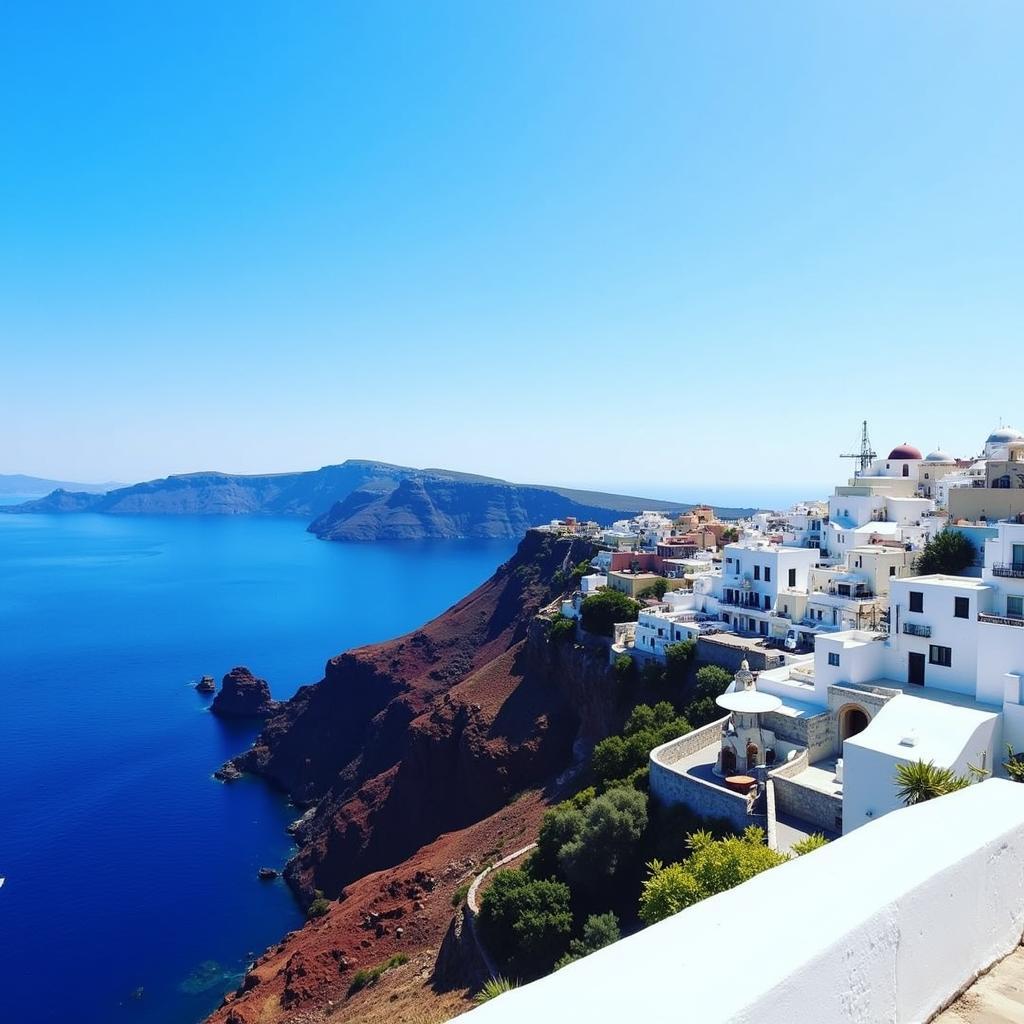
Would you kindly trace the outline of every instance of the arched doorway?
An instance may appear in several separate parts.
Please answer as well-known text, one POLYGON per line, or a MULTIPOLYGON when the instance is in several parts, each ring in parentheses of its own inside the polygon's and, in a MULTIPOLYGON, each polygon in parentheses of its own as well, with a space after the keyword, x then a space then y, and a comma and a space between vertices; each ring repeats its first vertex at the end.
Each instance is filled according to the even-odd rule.
POLYGON ((721 754, 721 768, 722 774, 727 776, 736 774, 736 755, 734 750, 730 747, 723 747, 721 754))
POLYGON ((839 733, 840 743, 864 730, 869 722, 869 716, 863 708, 857 705, 848 705, 841 710, 839 718, 839 733))
POLYGON ((747 761, 746 768, 748 772, 756 768, 758 761, 758 747, 752 743, 748 743, 746 750, 746 759, 747 761))

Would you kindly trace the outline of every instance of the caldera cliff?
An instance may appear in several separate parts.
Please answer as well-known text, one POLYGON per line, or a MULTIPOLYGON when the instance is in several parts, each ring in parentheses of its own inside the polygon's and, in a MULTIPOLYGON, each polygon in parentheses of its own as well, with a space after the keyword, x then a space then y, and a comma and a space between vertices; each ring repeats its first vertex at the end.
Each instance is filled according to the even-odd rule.
POLYGON ((233 760, 233 768, 263 776, 308 810, 297 830, 298 851, 286 868, 287 879, 306 906, 321 892, 316 910, 327 910, 263 956, 211 1020, 225 1024, 321 1019, 362 1020, 368 996, 347 998, 352 972, 403 951, 419 964, 406 1020, 419 1020, 428 1006, 436 1017, 445 998, 453 998, 426 980, 434 975, 434 958, 452 919, 452 894, 473 875, 484 858, 533 839, 546 798, 579 749, 618 726, 620 712, 604 649, 548 641, 546 622, 536 614, 572 585, 572 569, 593 553, 588 543, 530 531, 515 554, 485 584, 419 630, 392 641, 348 652, 329 661, 323 681, 300 689, 267 724, 251 749, 233 760))

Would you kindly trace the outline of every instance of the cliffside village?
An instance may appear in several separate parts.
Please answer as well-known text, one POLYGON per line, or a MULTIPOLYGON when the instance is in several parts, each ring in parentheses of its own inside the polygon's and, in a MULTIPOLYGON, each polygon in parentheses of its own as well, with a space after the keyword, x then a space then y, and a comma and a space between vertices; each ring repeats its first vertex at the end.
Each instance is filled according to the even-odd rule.
POLYGON ((666 658, 666 647, 684 641, 695 641, 697 660, 729 666, 737 675, 728 692, 718 699, 724 717, 651 752, 651 790, 659 799, 743 825, 753 821, 766 826, 772 843, 778 828, 846 833, 900 806, 894 779, 897 764, 924 761, 965 774, 1006 776, 1007 749, 1024 751, 1024 434, 1002 426, 988 435, 977 455, 965 458, 900 443, 881 459, 871 450, 865 425, 854 476, 827 498, 735 522, 720 522, 708 506, 671 519, 650 511, 608 527, 566 520, 541 529, 589 536, 601 547, 577 593, 561 607, 563 615, 578 618, 583 600, 602 588, 613 588, 642 602, 637 622, 616 624, 609 656, 628 654, 636 661, 666 658), (918 561, 927 543, 947 528, 968 539, 975 555, 957 575, 919 574, 918 561))

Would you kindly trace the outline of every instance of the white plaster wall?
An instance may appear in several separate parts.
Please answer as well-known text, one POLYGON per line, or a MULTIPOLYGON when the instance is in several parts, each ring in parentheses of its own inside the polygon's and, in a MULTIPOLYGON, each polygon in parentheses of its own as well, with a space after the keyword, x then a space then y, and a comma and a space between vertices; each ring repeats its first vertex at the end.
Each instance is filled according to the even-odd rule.
POLYGON ((891 627, 889 663, 887 667, 893 678, 905 682, 908 674, 908 653, 914 651, 925 656, 925 686, 974 695, 977 691, 978 667, 978 610, 989 611, 989 592, 969 585, 961 587, 927 583, 927 578, 909 578, 892 581, 891 592, 890 623, 891 627), (952 664, 948 667, 930 664, 929 645, 938 645, 952 648, 952 664), (954 599, 959 596, 969 598, 970 610, 968 618, 955 618, 954 613, 954 599), (906 623, 931 626, 930 638, 914 636, 901 632, 906 623), (923 593, 923 612, 909 612, 909 593, 916 590, 923 593))
POLYGON ((927 746, 932 737, 923 735, 921 747, 907 747, 905 755, 873 749, 869 746, 871 725, 896 707, 895 702, 907 700, 901 695, 880 711, 865 731, 843 744, 844 774, 843 797, 843 830, 845 835, 904 806, 898 798, 895 777, 897 765, 921 760, 934 762, 941 767, 950 767, 959 774, 969 775, 969 766, 982 767, 982 761, 987 771, 998 770, 1003 758, 1001 716, 992 715, 978 725, 963 740, 954 756, 936 756, 927 746))
POLYGON ((1024 674, 1024 627, 992 623, 979 622, 977 646, 977 697, 979 701, 996 704, 1004 701, 1006 673, 1024 674))
POLYGON ((883 641, 872 641, 843 646, 848 642, 844 633, 834 634, 820 634, 816 637, 814 654, 815 670, 814 686, 817 701, 827 703, 828 686, 833 685, 868 683, 885 677, 886 649, 883 641), (839 654, 839 666, 829 665, 829 653, 839 654))
POLYGON ((1019 943, 1024 929, 1024 785, 992 779, 967 790, 892 814, 815 852, 768 872, 573 964, 540 981, 504 995, 472 1011, 472 1024, 521 1024, 525 1021, 587 1020, 588 1024, 678 1024, 682 1021, 746 1024, 908 1024, 925 1020, 964 985, 1019 943), (753 918, 772 921, 770 939, 737 956, 736 936, 746 934, 753 918), (894 856, 894 851, 913 851, 913 855, 894 856), (820 911, 801 913, 809 904, 820 911))

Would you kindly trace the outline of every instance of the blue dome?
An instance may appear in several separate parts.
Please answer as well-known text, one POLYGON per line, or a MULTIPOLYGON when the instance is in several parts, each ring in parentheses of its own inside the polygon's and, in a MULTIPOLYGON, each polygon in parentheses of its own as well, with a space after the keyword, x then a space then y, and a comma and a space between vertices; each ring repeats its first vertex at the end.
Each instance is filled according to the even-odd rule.
POLYGON ((987 439, 987 444, 1005 444, 1013 441, 1024 440, 1024 434, 1012 428, 1006 427, 1002 427, 992 432, 987 439))
POLYGON ((940 450, 938 450, 928 454, 923 461, 932 462, 936 462, 951 463, 956 461, 954 457, 940 450))

